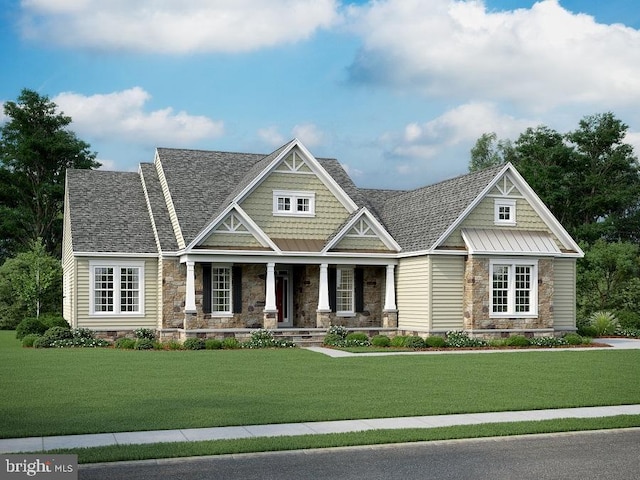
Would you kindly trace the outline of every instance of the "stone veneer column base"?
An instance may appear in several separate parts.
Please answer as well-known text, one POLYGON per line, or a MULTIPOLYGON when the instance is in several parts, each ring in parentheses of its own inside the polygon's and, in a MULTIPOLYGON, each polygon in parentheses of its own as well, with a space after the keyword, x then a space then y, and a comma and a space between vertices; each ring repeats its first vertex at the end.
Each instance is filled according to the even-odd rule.
POLYGON ((329 328, 331 325, 331 319, 330 312, 321 311, 317 311, 316 323, 316 327, 319 328, 329 328))
POLYGON ((269 330, 273 330, 277 328, 277 312, 264 312, 263 319, 263 328, 269 330))
POLYGON ((195 325, 197 317, 197 313, 185 313, 184 316, 184 322, 183 327, 186 331, 187 330, 195 328, 199 328, 195 325))
POLYGON ((398 316, 397 311, 383 311, 382 318, 382 328, 397 328, 398 324, 398 316))

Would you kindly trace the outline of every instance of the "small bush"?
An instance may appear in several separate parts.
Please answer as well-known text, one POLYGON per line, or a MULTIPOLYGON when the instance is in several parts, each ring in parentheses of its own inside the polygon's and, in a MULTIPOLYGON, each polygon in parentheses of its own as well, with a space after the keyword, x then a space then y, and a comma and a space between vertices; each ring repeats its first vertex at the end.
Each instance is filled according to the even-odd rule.
POLYGON ((626 310, 621 310, 616 312, 616 316, 618 320, 619 326, 624 329, 640 329, 640 313, 632 311, 626 310))
POLYGON ((16 338, 20 340, 25 336, 31 334, 43 335, 48 328, 40 319, 33 317, 27 317, 20 322, 16 328, 16 338))
POLYGON ((631 338, 640 338, 640 329, 636 328, 620 328, 617 330, 617 334, 624 337, 631 338))
POLYGON ((73 338, 81 339, 88 339, 86 340, 94 339, 94 331, 88 328, 77 328, 72 330, 73 338))
POLYGON ((596 331, 596 336, 607 336, 614 335, 618 326, 618 321, 616 317, 612 312, 606 311, 597 311, 592 314, 589 318, 589 322, 591 326, 595 327, 596 331))
POLYGON ((541 347, 552 347, 563 346, 568 345, 568 341, 563 338, 559 337, 534 337, 529 340, 531 345, 541 347))
POLYGON ((407 337, 405 336, 396 336, 391 339, 391 346, 394 347, 404 347, 404 343, 407 337))
POLYGON ((189 350, 201 350, 205 349, 205 340, 201 338, 197 338, 193 337, 195 338, 187 338, 183 343, 183 345, 184 349, 189 350))
POLYGON ((73 338, 73 334, 71 330, 67 327, 68 328, 58 326, 49 328, 44 334, 43 337, 47 339, 49 342, 53 342, 57 340, 62 340, 69 339, 73 338))
POLYGON ((337 334, 332 334, 330 333, 325 336, 323 340, 323 344, 329 346, 339 347, 344 346, 345 342, 345 340, 341 335, 337 334))
POLYGON ((241 348, 241 345, 239 341, 234 337, 228 337, 223 340, 222 344, 224 349, 236 349, 241 348))
POLYGON ((163 349, 174 350, 182 350, 184 345, 180 342, 175 340, 171 340, 163 344, 163 349))
POLYGON ((444 338, 436 335, 428 336, 425 340, 425 344, 427 347, 434 348, 442 348, 446 346, 446 342, 444 338))
POLYGON ((348 331, 346 327, 337 325, 333 325, 329 327, 327 331, 327 335, 337 335, 341 337, 343 339, 345 339, 348 334, 348 331))
POLYGON ((585 341, 582 336, 572 333, 573 334, 568 334, 564 336, 564 340, 570 345, 580 345, 584 344, 585 341))
POLYGON ((214 350, 221 349, 222 347, 222 341, 217 339, 207 339, 205 342, 205 349, 210 350, 214 350))
POLYGON ((360 332, 351 332, 346 336, 345 341, 345 346, 369 346, 370 344, 368 336, 364 333, 360 332))
POLYGON ((139 338, 135 341, 134 348, 137 350, 150 350, 155 348, 154 341, 148 338, 139 338))
POLYGON ((385 335, 377 335, 371 338, 371 345, 378 347, 388 347, 391 345, 391 341, 389 337, 385 335))
POLYGON ((27 334, 29 335, 24 336, 22 340, 22 346, 28 348, 33 347, 33 345, 36 339, 40 338, 42 336, 35 334, 27 334))
POLYGON ((415 336, 410 336, 406 337, 404 343, 404 347, 416 349, 423 348, 426 346, 424 339, 420 336, 414 335, 415 336))
POLYGON ((132 339, 133 338, 121 337, 123 338, 118 338, 114 343, 114 347, 118 349, 133 349, 135 348, 136 340, 132 339))
POLYGON ((479 347, 488 346, 488 343, 484 340, 477 338, 469 337, 468 333, 463 331, 449 331, 446 335, 446 346, 449 347, 461 348, 468 347, 479 347))
POLYGON ((144 339, 155 340, 156 336, 155 332, 153 329, 145 328, 134 329, 134 335, 135 335, 137 339, 144 339))
POLYGON ((56 327, 62 327, 67 329, 71 328, 69 324, 63 317, 59 315, 49 314, 45 314, 40 316, 40 320, 49 328, 56 327))
POLYGON ((507 346, 516 347, 525 347, 530 345, 530 340, 524 336, 520 335, 515 335, 507 338, 505 342, 506 347, 507 346))
POLYGON ((51 346, 49 341, 45 338, 41 336, 38 336, 33 342, 32 346, 34 347, 32 348, 48 348, 51 346))
POLYGON ((581 335, 583 337, 590 337, 592 338, 597 336, 597 329, 590 325, 586 325, 588 326, 583 326, 578 328, 577 330, 577 334, 581 335))

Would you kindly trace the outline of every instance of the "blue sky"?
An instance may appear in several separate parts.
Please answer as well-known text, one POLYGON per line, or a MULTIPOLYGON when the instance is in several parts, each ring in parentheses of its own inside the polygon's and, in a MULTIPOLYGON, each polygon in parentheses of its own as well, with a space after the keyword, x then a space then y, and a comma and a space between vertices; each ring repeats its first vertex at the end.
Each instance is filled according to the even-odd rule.
POLYGON ((640 7, 635 0, 461 0, 387 0, 350 2, 334 0, 135 0, 1 0, 0 19, 0 102, 15 100, 24 87, 48 96, 74 121, 71 128, 93 148, 105 169, 135 170, 139 162, 152 161, 156 146, 265 153, 298 136, 315 156, 338 158, 360 187, 413 188, 467 172, 470 149, 482 133, 495 131, 499 137, 515 139, 525 128, 543 124, 562 132, 574 129, 583 116, 610 111, 630 126, 627 141, 640 150, 640 7))

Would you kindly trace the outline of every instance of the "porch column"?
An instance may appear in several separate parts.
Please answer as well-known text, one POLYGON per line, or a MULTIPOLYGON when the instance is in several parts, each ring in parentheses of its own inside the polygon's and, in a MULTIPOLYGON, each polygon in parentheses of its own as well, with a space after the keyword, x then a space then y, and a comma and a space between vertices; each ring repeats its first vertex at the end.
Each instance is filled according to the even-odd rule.
POLYGON ((316 316, 316 324, 317 328, 328 328, 331 322, 330 315, 331 310, 329 302, 328 270, 328 264, 320 264, 319 289, 319 298, 316 316))
POLYGON ((188 314, 196 313, 195 294, 195 277, 194 268, 195 262, 191 261, 187 261, 186 264, 187 271, 186 278, 186 290, 185 309, 185 313, 188 314))
POLYGON ((265 303, 263 319, 263 327, 270 330, 277 328, 277 317, 276 294, 275 271, 275 263, 268 263, 267 266, 266 287, 265 298, 265 303))
POLYGON ((396 304, 395 291, 395 265, 391 264, 392 265, 387 265, 386 270, 385 295, 384 311, 390 311, 392 312, 397 310, 396 304))

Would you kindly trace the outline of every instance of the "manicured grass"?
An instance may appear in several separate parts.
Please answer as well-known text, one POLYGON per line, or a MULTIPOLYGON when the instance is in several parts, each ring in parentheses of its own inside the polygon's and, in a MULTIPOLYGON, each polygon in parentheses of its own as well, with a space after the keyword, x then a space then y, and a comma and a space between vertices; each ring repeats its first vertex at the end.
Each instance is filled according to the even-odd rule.
POLYGON ((216 351, 124 351, 112 349, 23 349, 12 332, 0 332, 0 437, 14 437, 312 421, 552 408, 640 403, 640 351, 572 351, 450 355, 332 358, 300 349, 216 351))
POLYGON ((159 458, 170 458, 292 450, 411 442, 519 435, 634 427, 640 426, 640 415, 601 418, 548 420, 535 422, 521 422, 445 427, 429 429, 415 429, 381 430, 337 434, 315 435, 192 442, 168 443, 144 445, 127 445, 66 450, 55 450, 56 454, 77 454, 79 463, 92 463, 141 460, 159 458))

